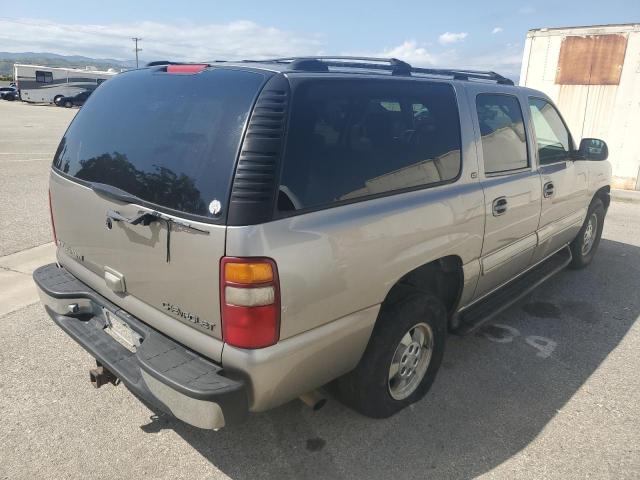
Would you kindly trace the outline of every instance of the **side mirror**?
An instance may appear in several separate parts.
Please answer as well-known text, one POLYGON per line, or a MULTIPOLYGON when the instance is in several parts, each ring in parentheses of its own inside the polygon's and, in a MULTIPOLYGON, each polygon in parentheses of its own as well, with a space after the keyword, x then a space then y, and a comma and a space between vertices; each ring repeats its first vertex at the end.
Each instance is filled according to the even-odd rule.
POLYGON ((603 140, 592 138, 583 138, 580 143, 579 150, 578 152, 580 157, 586 160, 601 161, 608 159, 608 149, 607 144, 603 140))

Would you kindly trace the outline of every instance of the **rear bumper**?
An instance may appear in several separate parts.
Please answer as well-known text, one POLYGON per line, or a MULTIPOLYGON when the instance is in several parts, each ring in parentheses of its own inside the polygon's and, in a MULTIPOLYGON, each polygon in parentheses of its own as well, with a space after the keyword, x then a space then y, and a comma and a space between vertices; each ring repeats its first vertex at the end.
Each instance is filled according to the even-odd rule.
POLYGON ((53 264, 38 268, 33 275, 44 307, 53 320, 71 337, 117 377, 136 395, 151 406, 199 428, 216 429, 242 421, 249 411, 247 390, 244 381, 228 378, 221 367, 181 345, 138 320, 89 288, 65 270, 53 264), (140 345, 133 353, 104 331, 106 324, 103 308, 122 320, 143 339, 140 345))

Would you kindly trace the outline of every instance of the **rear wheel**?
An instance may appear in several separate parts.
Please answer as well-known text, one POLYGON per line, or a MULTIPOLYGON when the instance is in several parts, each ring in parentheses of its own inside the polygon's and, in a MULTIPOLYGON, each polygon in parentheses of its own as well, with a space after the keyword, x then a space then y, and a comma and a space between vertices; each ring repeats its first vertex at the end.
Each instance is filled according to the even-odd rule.
POLYGON ((442 303, 436 296, 407 286, 407 292, 393 305, 383 307, 365 352, 357 367, 353 371, 335 381, 335 390, 339 399, 355 410, 364 415, 375 418, 386 418, 424 397, 432 385, 441 363, 444 351, 446 335, 446 310, 442 303))
POLYGON ((72 102, 68 101, 66 101, 64 105, 67 108, 71 108, 73 106, 72 102))
POLYGON ((590 205, 584 224, 570 245, 573 257, 569 267, 577 269, 586 267, 592 260, 595 255, 601 238, 605 214, 604 207, 600 199, 595 198, 590 205))

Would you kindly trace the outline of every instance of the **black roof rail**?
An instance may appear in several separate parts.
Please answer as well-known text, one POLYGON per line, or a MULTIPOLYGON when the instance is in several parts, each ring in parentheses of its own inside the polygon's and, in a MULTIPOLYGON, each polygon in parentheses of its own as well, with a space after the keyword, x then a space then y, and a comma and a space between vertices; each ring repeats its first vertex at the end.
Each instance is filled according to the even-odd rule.
POLYGON ((473 79, 493 81, 499 84, 514 85, 513 81, 493 71, 482 71, 462 69, 428 68, 419 68, 413 67, 408 63, 395 58, 364 57, 354 56, 304 56, 302 57, 291 57, 260 60, 244 60, 244 62, 275 63, 287 64, 294 70, 299 70, 320 72, 327 71, 329 67, 347 68, 352 69, 379 70, 390 71, 392 75, 405 75, 418 74, 448 77, 458 80, 469 80, 473 79))
POLYGON ((362 69, 385 70, 389 71, 394 75, 409 75, 411 72, 411 65, 401 60, 394 58, 364 57, 354 56, 305 56, 303 57, 293 57, 277 58, 266 60, 255 60, 256 62, 273 63, 287 63, 296 70, 306 70, 305 66, 314 62, 314 71, 321 71, 316 69, 319 62, 327 67, 364 68, 362 69))
MULTIPOLYGON (((280 58, 249 60, 241 60, 247 63, 271 63, 286 64, 293 70, 316 72, 327 72, 330 67, 356 69, 389 71, 392 75, 407 76, 414 74, 439 76, 468 81, 473 79, 491 81, 506 85, 514 85, 513 81, 493 71, 484 71, 464 69, 431 68, 413 67, 408 63, 395 58, 366 57, 354 56, 301 56, 280 58)), ((193 62, 177 62, 162 60, 147 63, 147 67, 195 63, 193 62)), ((224 61, 216 60, 213 63, 224 63, 224 61)), ((213 62, 205 62, 209 65, 213 62)))
POLYGON ((296 70, 312 71, 323 72, 328 72, 329 70, 327 64, 317 59, 304 59, 302 58, 293 60, 289 65, 291 69, 296 70))
POLYGON ((413 68, 411 72, 430 75, 450 76, 457 80, 465 80, 476 79, 494 81, 499 84, 510 85, 514 85, 514 82, 510 79, 503 76, 493 71, 483 71, 459 69, 448 69, 426 68, 413 68))

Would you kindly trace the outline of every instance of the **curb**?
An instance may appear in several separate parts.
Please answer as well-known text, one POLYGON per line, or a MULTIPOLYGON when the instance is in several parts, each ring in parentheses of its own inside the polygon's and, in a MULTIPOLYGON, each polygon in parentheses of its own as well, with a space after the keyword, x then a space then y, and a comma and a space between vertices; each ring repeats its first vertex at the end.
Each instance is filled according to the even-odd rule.
POLYGON ((613 201, 629 203, 640 203, 640 191, 633 190, 611 189, 610 196, 613 201))
POLYGON ((33 271, 41 265, 55 261, 55 245, 50 242, 45 244, 18 252, 0 257, 0 317, 11 313, 38 302, 39 296, 38 291, 32 278, 33 271))

